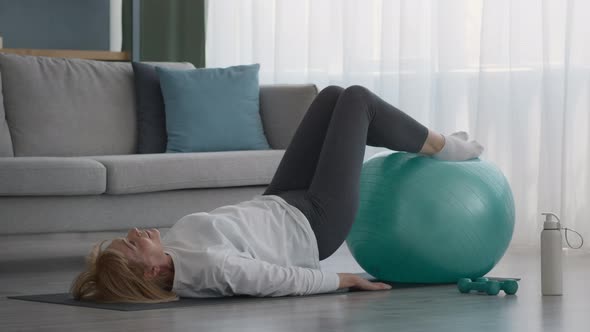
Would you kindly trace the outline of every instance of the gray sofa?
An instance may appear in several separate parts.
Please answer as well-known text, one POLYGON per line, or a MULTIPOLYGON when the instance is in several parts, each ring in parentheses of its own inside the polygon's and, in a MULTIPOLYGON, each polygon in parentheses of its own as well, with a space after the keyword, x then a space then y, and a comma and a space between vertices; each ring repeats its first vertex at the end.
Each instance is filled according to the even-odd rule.
MULTIPOLYGON (((260 109, 264 130, 272 150, 187 153, 137 154, 137 132, 133 72, 130 63, 122 63, 0 54, 0 235, 70 232, 115 231, 136 227, 169 227, 185 214, 211 210, 219 206, 238 202, 261 194, 270 181, 296 128, 317 92, 315 85, 276 85, 260 86, 260 109)), ((188 64, 162 64, 181 67, 188 64)))

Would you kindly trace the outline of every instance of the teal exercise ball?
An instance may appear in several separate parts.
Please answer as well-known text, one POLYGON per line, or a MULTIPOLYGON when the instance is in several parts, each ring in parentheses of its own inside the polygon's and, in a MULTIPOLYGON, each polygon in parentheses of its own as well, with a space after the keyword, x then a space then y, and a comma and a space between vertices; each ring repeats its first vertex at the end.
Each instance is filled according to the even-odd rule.
POLYGON ((456 282, 461 278, 478 278, 489 272, 498 262, 507 250, 513 234, 515 218, 515 208, 513 196, 508 182, 498 167, 489 162, 478 159, 463 161, 442 161, 416 154, 403 152, 393 153, 386 151, 364 162, 360 180, 360 202, 355 220, 347 237, 346 242, 354 258, 365 271, 383 281, 410 283, 445 283, 456 282))

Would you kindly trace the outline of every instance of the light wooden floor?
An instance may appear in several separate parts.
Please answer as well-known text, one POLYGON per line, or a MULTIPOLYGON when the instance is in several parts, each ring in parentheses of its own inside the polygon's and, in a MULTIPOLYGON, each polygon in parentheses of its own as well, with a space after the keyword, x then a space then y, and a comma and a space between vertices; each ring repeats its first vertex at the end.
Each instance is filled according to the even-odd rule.
MULTIPOLYGON (((122 312, 6 299, 6 295, 65 292, 83 262, 83 256, 96 240, 117 236, 123 233, 93 233, 28 236, 17 238, 0 237, 0 331, 188 331, 437 331, 503 331, 590 331, 590 253, 570 250, 565 253, 564 297, 542 297, 540 293, 539 259, 536 250, 511 249, 490 275, 505 277, 522 277, 517 296, 491 296, 475 294, 460 294, 454 286, 407 289, 373 293, 368 292, 309 298, 295 297, 248 304, 233 304, 225 306, 206 306, 133 312, 122 312)), ((360 268, 353 260, 346 247, 342 247, 335 255, 322 263, 325 270, 340 272, 362 272, 360 268)))

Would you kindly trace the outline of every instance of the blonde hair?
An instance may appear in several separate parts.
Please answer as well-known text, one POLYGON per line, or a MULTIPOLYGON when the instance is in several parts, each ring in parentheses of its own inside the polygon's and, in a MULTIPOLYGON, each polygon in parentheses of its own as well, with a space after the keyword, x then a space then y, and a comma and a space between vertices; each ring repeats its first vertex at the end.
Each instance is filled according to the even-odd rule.
POLYGON ((176 293, 166 289, 165 275, 151 279, 144 277, 144 270, 146 266, 141 262, 137 262, 127 258, 119 251, 111 249, 102 250, 102 245, 109 240, 105 240, 93 246, 90 253, 86 258, 86 270, 80 273, 73 282, 70 289, 71 293, 76 300, 91 300, 104 303, 115 303, 119 302, 134 303, 155 303, 175 301, 179 299, 176 293))

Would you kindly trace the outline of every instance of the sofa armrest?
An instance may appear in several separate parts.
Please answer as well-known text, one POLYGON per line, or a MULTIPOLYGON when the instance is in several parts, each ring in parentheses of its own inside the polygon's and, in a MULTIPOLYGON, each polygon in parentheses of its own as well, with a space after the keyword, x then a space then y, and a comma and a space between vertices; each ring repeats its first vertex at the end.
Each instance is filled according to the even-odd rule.
POLYGON ((265 134, 270 145, 274 149, 286 149, 309 106, 319 91, 314 84, 288 84, 286 85, 261 85, 260 90, 260 111, 265 134))

